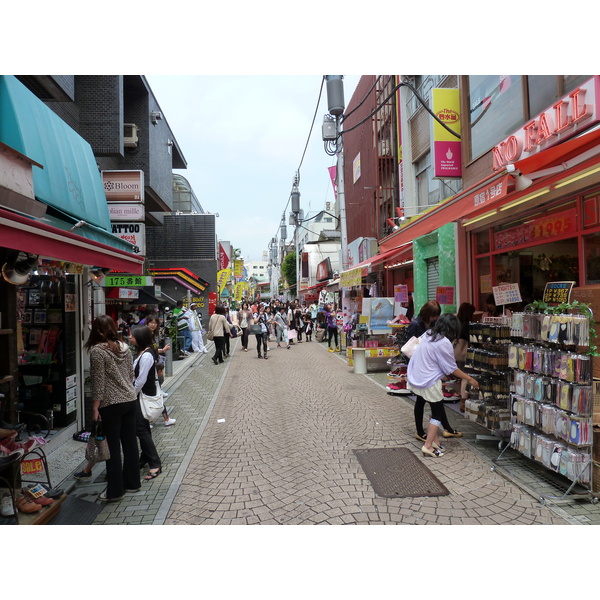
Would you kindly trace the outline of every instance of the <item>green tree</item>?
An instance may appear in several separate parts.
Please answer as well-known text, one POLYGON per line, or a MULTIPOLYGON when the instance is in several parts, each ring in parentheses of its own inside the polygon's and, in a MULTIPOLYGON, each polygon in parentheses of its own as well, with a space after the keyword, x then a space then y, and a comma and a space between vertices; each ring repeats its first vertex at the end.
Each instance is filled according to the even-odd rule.
POLYGON ((288 286, 296 285, 296 255, 295 250, 286 255, 282 262, 281 269, 282 274, 287 282, 288 286))

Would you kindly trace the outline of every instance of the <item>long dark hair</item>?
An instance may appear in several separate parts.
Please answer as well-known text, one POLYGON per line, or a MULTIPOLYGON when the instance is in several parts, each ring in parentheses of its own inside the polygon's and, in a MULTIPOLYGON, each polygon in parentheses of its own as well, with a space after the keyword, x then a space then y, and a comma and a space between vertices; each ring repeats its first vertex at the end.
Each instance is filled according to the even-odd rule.
POLYGON ((92 347, 101 343, 106 343, 111 351, 116 354, 122 353, 122 348, 120 344, 120 339, 115 322, 109 315, 100 315, 94 319, 88 340, 83 347, 89 352, 92 347))
POLYGON ((131 333, 135 340, 137 346, 140 351, 144 351, 144 350, 149 348, 156 359, 154 347, 154 337, 152 332, 146 325, 136 326, 137 327, 132 328, 131 333))
POLYGON ((461 327, 461 323, 457 316, 449 313, 445 313, 440 316, 428 333, 434 342, 441 337, 446 337, 453 343, 459 338, 461 327))
POLYGON ((476 309, 474 305, 467 302, 463 302, 459 307, 457 314, 458 319, 460 320, 462 324, 469 323, 472 318, 474 313, 476 309))

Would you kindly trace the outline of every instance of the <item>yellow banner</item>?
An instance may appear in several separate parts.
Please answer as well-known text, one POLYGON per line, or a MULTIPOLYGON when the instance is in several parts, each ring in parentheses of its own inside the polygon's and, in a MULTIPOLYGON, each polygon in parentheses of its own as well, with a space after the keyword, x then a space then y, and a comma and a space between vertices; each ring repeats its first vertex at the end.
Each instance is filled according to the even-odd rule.
POLYGON ((243 277, 244 264, 244 260, 235 260, 234 263, 234 276, 235 278, 239 278, 243 277))
POLYGON ((239 282, 235 285, 234 292, 234 298, 237 302, 241 301, 243 294, 244 284, 243 282, 239 282))
POLYGON ((362 267, 357 268, 341 273, 340 280, 340 285, 342 288, 346 288, 360 285, 362 281, 362 267))
POLYGON ((219 292, 221 294, 231 275, 231 269, 227 268, 218 271, 217 276, 217 283, 219 292))

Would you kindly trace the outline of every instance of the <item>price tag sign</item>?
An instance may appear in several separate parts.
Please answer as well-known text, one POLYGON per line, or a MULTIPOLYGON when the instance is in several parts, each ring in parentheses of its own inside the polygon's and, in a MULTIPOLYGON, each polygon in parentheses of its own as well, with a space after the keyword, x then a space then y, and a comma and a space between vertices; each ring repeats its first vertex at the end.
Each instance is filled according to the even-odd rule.
POLYGON ((400 284, 394 286, 394 296, 395 302, 409 302, 408 291, 408 286, 400 284))
POLYGON ((556 306, 563 303, 569 303, 572 289, 573 289, 575 282, 573 281, 562 281, 560 282, 548 282, 545 287, 543 297, 543 301, 550 306, 556 306))
POLYGON ((502 306, 509 304, 517 303, 522 301, 518 283, 511 283, 509 284, 504 284, 499 286, 495 286, 492 288, 496 306, 502 306))

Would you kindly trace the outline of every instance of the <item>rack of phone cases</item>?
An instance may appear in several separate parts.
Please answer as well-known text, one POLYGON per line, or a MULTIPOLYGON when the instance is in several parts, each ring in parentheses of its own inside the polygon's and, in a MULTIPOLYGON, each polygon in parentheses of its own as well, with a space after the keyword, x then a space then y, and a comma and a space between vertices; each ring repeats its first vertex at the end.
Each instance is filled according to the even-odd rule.
POLYGON ((510 402, 511 428, 510 447, 554 472, 563 476, 571 483, 562 498, 570 494, 577 484, 583 487, 591 497, 592 471, 593 394, 591 357, 583 353, 589 345, 589 320, 586 316, 565 314, 553 315, 529 313, 513 313, 511 328, 511 341, 508 347, 508 365, 512 371, 510 402))
MULTIPOLYGON (((508 366, 508 348, 511 341, 510 332, 510 326, 506 318, 496 319, 489 318, 483 322, 469 323, 469 342, 465 367, 479 381, 479 391, 474 391, 465 402, 465 416, 481 425, 492 432, 496 436, 508 436, 511 426, 509 406, 510 394, 511 372, 508 366)), ((478 439, 488 439, 483 436, 478 436, 478 439)))

